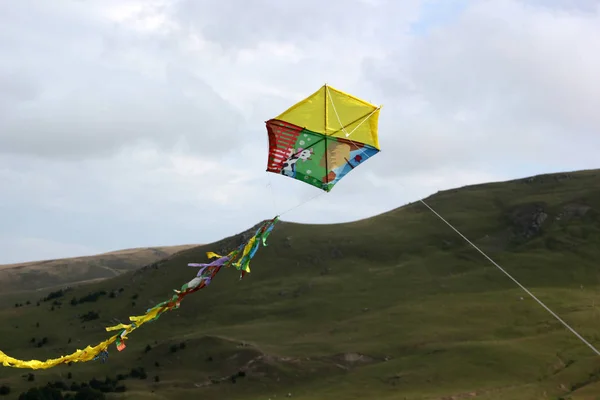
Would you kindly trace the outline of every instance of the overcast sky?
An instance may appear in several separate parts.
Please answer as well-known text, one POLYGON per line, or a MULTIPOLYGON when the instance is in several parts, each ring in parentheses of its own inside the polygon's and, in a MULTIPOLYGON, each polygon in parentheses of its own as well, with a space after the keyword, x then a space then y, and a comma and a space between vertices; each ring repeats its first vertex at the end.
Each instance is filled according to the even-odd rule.
POLYGON ((283 220, 324 223, 353 220, 384 212, 441 190, 469 184, 523 177, 540 173, 600 167, 600 1, 590 0, 326 0, 55 0, 0 0, 0 263, 83 255, 132 247, 210 242, 240 231, 321 194, 319 189, 266 171, 267 139, 264 123, 326 83, 383 106, 379 123, 382 152, 343 178, 331 191, 285 214, 283 220))

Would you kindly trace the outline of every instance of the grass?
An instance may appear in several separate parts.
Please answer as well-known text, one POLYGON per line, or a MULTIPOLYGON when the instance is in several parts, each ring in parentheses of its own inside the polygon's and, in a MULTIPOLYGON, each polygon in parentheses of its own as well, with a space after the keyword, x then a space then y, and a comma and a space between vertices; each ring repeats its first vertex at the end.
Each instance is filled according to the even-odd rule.
MULTIPOLYGON (((132 334, 123 353, 112 348, 108 363, 93 362, 37 371, 0 368, 0 382, 11 386, 16 393, 53 381, 78 382, 126 374, 133 368, 144 367, 147 379, 127 378, 121 382, 128 388, 121 394, 107 393, 107 398, 156 399, 279 399, 291 394, 293 399, 516 399, 600 399, 600 359, 519 288, 418 202, 366 220, 345 224, 309 225, 280 222, 269 238, 269 246, 260 250, 252 263, 252 273, 239 282, 236 271, 222 270, 210 286, 185 299, 180 307, 132 334), (36 376, 32 383, 21 376, 30 372, 36 376)), ((599 271, 600 245, 600 171, 583 171, 449 190, 425 200, 591 342, 600 347, 599 271), (540 209, 548 217, 533 235, 528 230, 540 209)), ((48 292, 3 295, 0 313, 0 349, 15 357, 46 359, 98 342, 107 336, 102 328, 142 312, 170 295, 171 290, 190 280, 195 272, 185 264, 205 260, 205 252, 231 249, 237 242, 235 236, 214 244, 188 249, 146 268, 73 289, 50 311, 52 302, 35 303, 48 292), (68 301, 99 290, 117 293, 73 306, 68 301), (77 316, 93 310, 100 318, 83 324, 77 316), (37 348, 30 342, 47 336, 47 344, 37 348), (28 300, 32 304, 15 309, 14 303, 28 300)))

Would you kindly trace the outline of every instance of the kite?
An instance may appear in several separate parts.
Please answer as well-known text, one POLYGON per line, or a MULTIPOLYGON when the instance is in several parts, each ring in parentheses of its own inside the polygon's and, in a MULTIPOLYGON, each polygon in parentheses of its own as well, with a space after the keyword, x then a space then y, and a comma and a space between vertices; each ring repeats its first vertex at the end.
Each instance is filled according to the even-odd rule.
POLYGON ((297 103, 275 118, 266 121, 269 143, 269 152, 267 166, 267 172, 279 174, 307 183, 328 192, 349 172, 380 151, 378 136, 378 122, 381 106, 377 106, 327 85, 324 85, 313 94, 297 103))
MULTIPOLYGON (((329 192, 337 182, 352 170, 380 151, 378 139, 378 119, 381 106, 376 106, 325 84, 317 91, 276 117, 266 122, 269 141, 269 151, 267 171, 296 179, 329 192)), ((7 367, 38 369, 45 369, 68 363, 98 360, 104 363, 108 358, 108 347, 114 342, 118 351, 124 351, 129 334, 147 322, 155 321, 166 311, 179 308, 184 297, 209 285, 221 268, 232 266, 241 271, 240 280, 250 271, 250 262, 261 245, 267 246, 266 240, 282 214, 264 222, 248 240, 226 255, 207 252, 207 258, 216 260, 209 263, 188 263, 189 267, 199 268, 195 277, 173 293, 171 298, 147 310, 144 315, 128 317, 132 324, 119 324, 104 329, 118 332, 101 343, 77 350, 71 354, 44 361, 36 360, 22 360, 11 357, 0 351, 0 364, 7 367)))
POLYGON ((249 240, 245 242, 225 256, 221 256, 213 252, 207 252, 208 258, 216 258, 218 259, 208 264, 191 263, 187 266, 194 267, 201 267, 196 277, 184 285, 178 290, 174 290, 175 294, 169 299, 147 310, 145 314, 140 316, 129 316, 130 324, 121 324, 104 328, 108 331, 119 331, 106 340, 94 346, 87 346, 84 350, 79 349, 68 355, 43 361, 39 360, 22 360, 11 357, 0 351, 0 364, 6 367, 37 369, 45 369, 72 362, 85 362, 95 360, 106 362, 108 357, 108 347, 114 342, 118 351, 122 351, 126 347, 125 343, 127 335, 147 322, 155 321, 166 311, 179 308, 181 302, 184 297, 207 286, 219 271, 224 267, 232 266, 241 271, 240 280, 246 274, 250 272, 250 260, 256 253, 260 244, 267 246, 266 240, 280 217, 276 217, 263 223, 249 240))

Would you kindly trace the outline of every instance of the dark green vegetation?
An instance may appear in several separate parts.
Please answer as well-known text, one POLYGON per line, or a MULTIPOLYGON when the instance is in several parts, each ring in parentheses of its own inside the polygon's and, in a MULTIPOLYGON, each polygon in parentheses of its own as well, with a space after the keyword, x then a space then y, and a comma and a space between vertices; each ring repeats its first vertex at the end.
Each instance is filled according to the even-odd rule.
POLYGON ((0 265, 0 293, 39 289, 87 282, 91 282, 114 277, 124 272, 131 271, 170 256, 179 251, 194 247, 190 245, 182 245, 180 246, 171 246, 129 249, 92 256, 54 260, 38 261, 18 264, 0 265))
MULTIPOLYGON (((600 397, 600 359, 498 270, 418 202, 369 219, 347 224, 307 225, 280 222, 252 262, 252 273, 240 282, 236 270, 222 270, 210 286, 186 298, 180 307, 132 334, 123 353, 111 346, 109 359, 37 371, 0 368, 0 383, 11 388, 11 395, 46 385, 103 384, 105 398, 158 399, 282 399, 289 395, 294 399, 586 399, 600 397)), ((439 193, 425 200, 596 346, 600 346, 600 213, 600 171, 585 171, 468 187, 439 193)), ((103 327, 127 320, 166 298, 197 272, 185 264, 206 261, 205 251, 226 252, 239 243, 240 236, 181 252, 168 260, 98 283, 74 289, 37 307, 36 302, 48 293, 4 295, 0 319, 0 349, 15 357, 47 359, 99 342, 108 336, 103 327), (103 290, 106 294, 72 306, 69 302, 103 290), (62 302, 50 311, 54 300, 62 302)))

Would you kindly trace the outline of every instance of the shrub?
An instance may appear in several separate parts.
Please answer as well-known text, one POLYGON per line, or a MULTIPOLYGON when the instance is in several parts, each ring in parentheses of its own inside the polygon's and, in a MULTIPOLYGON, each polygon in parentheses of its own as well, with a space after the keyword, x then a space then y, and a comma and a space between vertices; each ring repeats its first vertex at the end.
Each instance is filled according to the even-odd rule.
POLYGON ((0 395, 2 395, 2 396, 10 394, 11 390, 9 386, 4 384, 0 386, 0 395))

